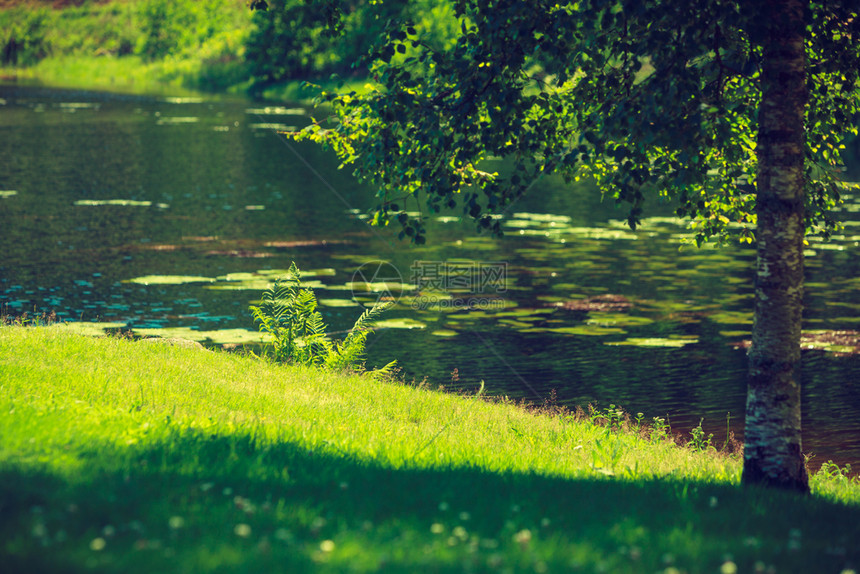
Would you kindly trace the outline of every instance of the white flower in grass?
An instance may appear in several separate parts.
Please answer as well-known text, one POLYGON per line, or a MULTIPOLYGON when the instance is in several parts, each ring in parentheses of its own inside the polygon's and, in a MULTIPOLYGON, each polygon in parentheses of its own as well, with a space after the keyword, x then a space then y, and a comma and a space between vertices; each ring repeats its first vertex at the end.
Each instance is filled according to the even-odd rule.
POLYGON ((444 527, 442 524, 438 523, 433 523, 430 528, 430 531, 434 534, 440 534, 444 532, 444 527))
POLYGON ((90 549, 94 551, 99 551, 103 550, 106 546, 106 542, 104 538, 98 537, 90 541, 90 549))
POLYGON ((328 553, 334 551, 335 547, 335 543, 331 540, 325 540, 320 543, 320 551, 328 553))
POLYGON ((736 564, 732 561, 726 561, 721 565, 720 570, 720 574, 736 574, 738 569, 736 564))
POLYGON ((180 516, 171 516, 168 522, 169 526, 172 530, 177 530, 183 528, 185 524, 184 518, 180 516))
POLYGON ((251 534, 251 527, 247 524, 241 523, 234 526, 234 533, 238 536, 244 538, 248 538, 251 534))
POLYGON ((529 545, 532 538, 532 534, 530 530, 526 529, 522 529, 513 536, 513 540, 517 543, 524 548, 529 545))

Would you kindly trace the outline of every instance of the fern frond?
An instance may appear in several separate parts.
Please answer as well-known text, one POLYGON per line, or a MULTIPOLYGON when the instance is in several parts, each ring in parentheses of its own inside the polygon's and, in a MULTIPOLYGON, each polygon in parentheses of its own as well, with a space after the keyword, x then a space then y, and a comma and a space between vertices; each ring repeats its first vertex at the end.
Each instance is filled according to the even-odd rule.
MULTIPOLYGON (((312 289, 302 287, 300 271, 293 261, 283 280, 277 280, 268 288, 263 291, 259 305, 250 307, 255 322, 259 324, 259 330, 270 334, 273 339, 273 354, 276 361, 291 362, 340 370, 346 369, 361 370, 364 357, 366 339, 379 315, 390 307, 392 303, 379 303, 364 311, 343 341, 333 342, 326 333, 327 327, 318 311, 318 302, 312 289)), ((384 372, 396 363, 391 363, 379 371, 384 372)))
POLYGON ((384 380, 393 378, 396 374, 398 370, 397 365, 397 361, 394 360, 380 368, 372 370, 365 373, 363 375, 375 380, 384 380))

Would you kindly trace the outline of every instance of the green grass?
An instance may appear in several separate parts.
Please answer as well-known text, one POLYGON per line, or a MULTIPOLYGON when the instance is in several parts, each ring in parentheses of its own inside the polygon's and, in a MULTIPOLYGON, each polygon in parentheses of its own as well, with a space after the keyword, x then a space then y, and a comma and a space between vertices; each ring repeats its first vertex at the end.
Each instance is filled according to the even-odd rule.
POLYGON ((0 559, 4 572, 256 572, 355 571, 698 572, 842 572, 860 564, 860 484, 821 472, 813 479, 813 497, 738 486, 740 467, 737 459, 678 447, 668 441, 565 418, 535 415, 519 407, 399 384, 274 365, 240 355, 77 335, 65 326, 30 328, 3 326, 0 330, 0 559))

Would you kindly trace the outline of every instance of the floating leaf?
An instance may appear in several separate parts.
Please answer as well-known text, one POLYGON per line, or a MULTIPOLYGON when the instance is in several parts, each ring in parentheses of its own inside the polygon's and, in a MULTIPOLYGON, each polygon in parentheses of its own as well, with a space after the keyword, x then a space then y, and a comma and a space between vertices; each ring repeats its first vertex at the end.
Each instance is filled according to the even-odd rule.
MULTIPOLYGON (((74 205, 81 206, 104 206, 108 205, 113 206, 121 206, 148 207, 153 205, 152 201, 142 201, 122 199, 112 199, 110 200, 78 200, 74 202, 74 205)), ((159 203, 155 206, 164 209, 169 207, 167 204, 159 203)))
POLYGON ((522 332, 531 333, 554 333, 570 335, 591 336, 601 336, 626 333, 623 329, 612 327, 607 327, 596 325, 579 325, 581 326, 565 327, 543 328, 536 328, 522 329, 522 332))
POLYGON ((647 325, 653 323, 655 320, 645 317, 631 316, 624 313, 590 313, 586 322, 590 325, 614 325, 622 327, 627 327, 647 325))
MULTIPOLYGON (((319 269, 302 270, 301 273, 302 278, 308 277, 331 276, 335 276, 337 272, 332 268, 321 268, 319 269)), ((284 269, 271 269, 267 270, 256 270, 257 274, 269 277, 283 277, 288 275, 288 270, 284 269)))
POLYGON ((297 126, 288 125, 281 123, 255 123, 253 124, 249 124, 248 128, 255 129, 267 130, 284 131, 288 131, 290 132, 299 130, 297 126))
POLYGON ((551 222, 568 223, 573 220, 571 217, 563 215, 559 215, 540 213, 517 212, 511 216, 516 219, 523 219, 541 222, 551 222))
POLYGON ((457 331, 446 329, 436 330, 431 332, 432 335, 440 337, 444 337, 448 338, 457 336, 459 334, 457 331))
POLYGON ((690 344, 698 343, 698 337, 692 336, 677 336, 679 337, 661 338, 629 338, 623 341, 608 342, 604 342, 605 345, 614 346, 629 346, 652 347, 657 347, 678 348, 690 344))
POLYGON ((157 120, 157 125, 175 125, 196 123, 200 121, 198 117, 162 117, 157 120))
POLYGON ((100 103, 84 102, 63 102, 59 104, 59 108, 72 111, 82 109, 100 109, 100 103))
POLYGON ((354 307, 360 305, 356 301, 349 299, 319 299, 318 302, 321 305, 331 307, 354 307))
POLYGON ((390 319, 378 321, 375 322, 374 326, 378 328, 403 329, 422 329, 426 327, 426 323, 409 318, 400 318, 398 319, 390 319))
POLYGON ((718 324, 737 325, 752 325, 753 321, 753 314, 750 312, 721 311, 708 315, 708 319, 713 322, 718 324))
POLYGON ((216 280, 210 277, 194 276, 164 275, 149 275, 126 280, 122 282, 146 285, 174 285, 190 283, 211 283, 216 280))

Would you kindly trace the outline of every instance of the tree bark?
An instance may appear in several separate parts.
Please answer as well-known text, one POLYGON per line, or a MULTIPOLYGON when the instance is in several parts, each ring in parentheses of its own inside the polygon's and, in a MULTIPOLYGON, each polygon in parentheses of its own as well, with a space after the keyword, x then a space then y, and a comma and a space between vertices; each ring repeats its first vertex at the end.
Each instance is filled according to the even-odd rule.
POLYGON ((804 0, 769 0, 763 3, 767 25, 761 76, 762 98, 759 114, 757 151, 758 165, 756 206, 757 220, 757 269, 755 295, 755 315, 749 359, 748 393, 746 411, 743 483, 780 487, 805 493, 809 491, 809 481, 801 446, 800 346, 803 287, 804 188, 804 113, 807 97, 804 33, 804 0))

